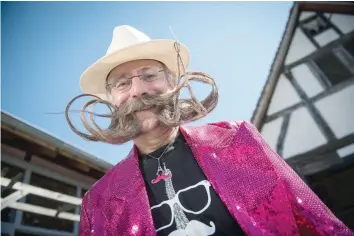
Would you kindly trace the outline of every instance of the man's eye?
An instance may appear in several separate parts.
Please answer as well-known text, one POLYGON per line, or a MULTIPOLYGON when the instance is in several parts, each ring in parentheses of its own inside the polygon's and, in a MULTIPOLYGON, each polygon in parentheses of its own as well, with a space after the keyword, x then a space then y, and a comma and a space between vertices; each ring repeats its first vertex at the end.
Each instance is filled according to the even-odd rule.
POLYGON ((119 83, 118 83, 116 87, 120 88, 118 87, 124 87, 128 85, 128 82, 121 82, 119 83))
POLYGON ((145 79, 150 80, 154 79, 156 76, 155 74, 147 74, 145 77, 145 79))

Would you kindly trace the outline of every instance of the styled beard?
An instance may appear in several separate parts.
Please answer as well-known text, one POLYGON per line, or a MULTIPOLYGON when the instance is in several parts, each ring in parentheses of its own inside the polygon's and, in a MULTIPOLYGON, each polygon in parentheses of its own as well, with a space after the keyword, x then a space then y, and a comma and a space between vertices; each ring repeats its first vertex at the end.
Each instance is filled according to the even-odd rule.
POLYGON ((141 132, 141 128, 140 123, 136 116, 136 112, 152 108, 156 111, 156 116, 159 124, 169 127, 176 127, 184 123, 194 121, 203 117, 209 113, 216 107, 218 100, 218 95, 217 88, 213 79, 205 73, 197 72, 188 72, 183 76, 184 82, 177 86, 172 90, 166 93, 155 95, 144 95, 138 99, 125 102, 118 107, 107 101, 101 99, 95 95, 83 94, 76 97, 70 101, 66 108, 66 118, 70 127, 75 133, 84 138, 91 141, 101 141, 113 144, 122 144, 136 138, 141 132), (92 96, 97 98, 86 103, 81 111, 81 119, 85 127, 91 134, 86 134, 79 131, 74 127, 69 118, 68 114, 71 104, 77 99, 84 96, 92 96), (212 90, 206 99, 200 102, 195 97, 190 87, 189 82, 194 80, 212 85, 212 90), (83 114, 88 106, 98 104, 97 103, 106 104, 113 114, 106 115, 102 115, 91 112, 90 121, 96 129, 91 127, 83 114), (110 126, 106 129, 101 129, 93 120, 92 114, 101 117, 111 118, 110 126), (180 91, 183 87, 188 87, 192 99, 178 99, 180 91))
POLYGON ((144 95, 140 98, 125 102, 115 109, 112 114, 111 124, 108 128, 101 131, 105 137, 108 137, 111 143, 118 144, 126 142, 137 137, 141 133, 141 129, 140 122, 137 117, 135 113, 142 111, 152 108, 154 108, 155 113, 158 121, 160 125, 164 125, 170 127, 175 127, 181 124, 182 119, 171 116, 173 113, 175 101, 176 100, 175 96, 153 95, 144 95))

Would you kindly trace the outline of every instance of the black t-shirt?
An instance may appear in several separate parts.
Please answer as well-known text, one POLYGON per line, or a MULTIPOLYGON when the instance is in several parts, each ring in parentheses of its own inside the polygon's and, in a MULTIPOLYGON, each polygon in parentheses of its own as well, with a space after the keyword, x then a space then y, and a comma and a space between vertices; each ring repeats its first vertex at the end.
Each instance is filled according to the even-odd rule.
POLYGON ((161 180, 156 183, 151 182, 157 177, 158 161, 150 156, 158 158, 163 152, 168 145, 162 147, 148 155, 139 154, 140 158, 140 168, 142 172, 146 186, 155 227, 159 236, 172 234, 173 236, 182 235, 190 235, 212 236, 230 235, 235 236, 244 234, 237 222, 231 215, 206 178, 203 172, 199 166, 183 136, 180 134, 173 143, 167 150, 160 160, 166 178, 161 180))

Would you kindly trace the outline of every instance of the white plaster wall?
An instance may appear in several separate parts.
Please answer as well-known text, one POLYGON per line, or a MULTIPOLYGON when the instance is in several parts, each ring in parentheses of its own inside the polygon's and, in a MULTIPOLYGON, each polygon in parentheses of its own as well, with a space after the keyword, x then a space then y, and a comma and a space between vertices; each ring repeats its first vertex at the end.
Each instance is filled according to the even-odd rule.
POLYGON ((343 14, 332 14, 332 16, 330 18, 332 23, 338 27, 344 34, 348 33, 354 30, 354 17, 353 15, 343 14))
POLYGON ((326 139, 322 134, 320 130, 305 106, 294 111, 290 117, 288 130, 284 142, 283 157, 286 159, 293 156, 310 150, 322 145, 326 143, 326 139))
POLYGON ((340 37, 338 33, 332 29, 329 29, 314 37, 315 40, 321 47, 324 46, 333 41, 339 39, 339 37, 340 37))
POLYGON ((314 75, 306 64, 301 64, 301 65, 294 67, 292 70, 293 75, 296 81, 297 81, 308 97, 312 97, 318 94, 324 90, 317 78, 314 75))
POLYGON ((295 104, 301 101, 300 97, 299 97, 291 84, 287 78, 282 74, 281 74, 275 89, 267 114, 270 115, 276 112, 295 104))
POLYGON ((319 111, 335 134, 338 139, 354 132, 354 84, 338 92, 320 100, 315 103, 315 105, 319 111))
POLYGON ((289 49, 287 56, 285 60, 285 65, 287 65, 300 59, 308 55, 316 50, 316 48, 302 31, 298 28, 297 28, 294 35, 291 43, 289 49))
POLYGON ((276 146, 278 138, 280 134, 281 127, 283 120, 283 118, 281 117, 274 120, 272 121, 264 124, 262 128, 261 133, 263 137, 273 149, 274 150, 276 150, 276 146))

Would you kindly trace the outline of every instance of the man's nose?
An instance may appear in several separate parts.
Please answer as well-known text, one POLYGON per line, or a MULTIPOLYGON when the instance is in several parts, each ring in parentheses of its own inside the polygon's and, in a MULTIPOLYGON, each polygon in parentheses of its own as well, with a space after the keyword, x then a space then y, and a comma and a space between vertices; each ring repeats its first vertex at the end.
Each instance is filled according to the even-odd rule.
POLYGON ((140 79, 140 77, 134 77, 133 79, 132 77, 131 92, 131 97, 134 98, 139 98, 144 95, 147 94, 146 87, 142 82, 140 79))

